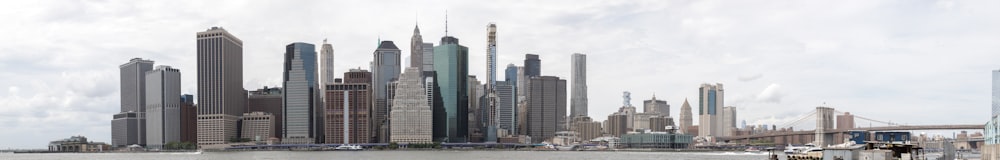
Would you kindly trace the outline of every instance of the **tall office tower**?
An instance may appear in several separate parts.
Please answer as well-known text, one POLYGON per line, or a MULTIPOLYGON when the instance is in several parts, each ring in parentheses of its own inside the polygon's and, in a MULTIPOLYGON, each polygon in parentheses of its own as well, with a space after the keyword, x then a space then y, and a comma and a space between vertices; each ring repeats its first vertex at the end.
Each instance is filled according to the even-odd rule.
POLYGON ((197 109, 194 102, 194 96, 190 94, 181 95, 180 108, 180 142, 188 142, 193 144, 197 144, 197 109))
MULTIPOLYGON (((388 101, 388 97, 390 94, 387 87, 391 81, 397 80, 401 70, 401 52, 392 41, 382 41, 374 52, 373 55, 375 60, 372 66, 374 68, 373 72, 372 87, 373 108, 372 135, 381 135, 377 133, 382 133, 386 132, 381 129, 388 124, 388 119, 387 115, 391 106, 388 101)), ((376 136, 375 139, 382 143, 387 143, 388 137, 380 136, 376 136)))
POLYGON ((524 75, 529 78, 532 77, 536 77, 541 75, 540 72, 541 65, 539 57, 537 54, 526 54, 525 57, 524 64, 525 72, 524 70, 524 75))
POLYGON ((430 71, 434 71, 434 44, 432 43, 422 43, 421 45, 422 53, 421 58, 422 56, 422 64, 421 71, 424 72, 430 71))
MULTIPOLYGON (((412 37, 411 36, 410 57, 410 66, 408 67, 416 67, 419 71, 423 71, 424 53, 422 36, 420 34, 419 28, 416 24, 415 26, 412 37)), ((423 74, 421 73, 416 73, 419 74, 423 74)))
POLYGON ((446 120, 446 133, 444 142, 451 142, 455 143, 462 142, 466 142, 468 138, 467 132, 468 126, 468 108, 466 104, 468 104, 467 90, 468 62, 468 48, 459 44, 458 39, 450 36, 444 36, 438 46, 434 48, 434 68, 437 74, 437 80, 436 81, 439 86, 445 112, 446 120))
MULTIPOLYGON (((318 117, 314 121, 313 126, 317 126, 315 131, 321 132, 325 129, 319 129, 323 127, 323 116, 322 110, 325 105, 325 95, 326 93, 324 88, 326 84, 330 84, 334 83, 335 76, 334 65, 334 50, 331 44, 327 43, 327 39, 324 39, 321 48, 319 58, 320 61, 318 75, 321 78, 318 78, 318 83, 316 89, 318 93, 318 97, 314 102, 317 104, 314 104, 314 115, 318 117)), ((274 124, 278 124, 280 120, 277 119, 279 116, 274 113, 272 113, 275 117, 276 123, 274 124)), ((325 136, 325 134, 317 133, 316 136, 325 136)), ((317 141, 324 140, 323 138, 316 138, 317 141)), ((280 132, 280 128, 274 129, 280 132)), ((274 134, 271 136, 279 136, 278 134, 274 134)))
POLYGON ((575 53, 571 55, 571 73, 572 83, 571 108, 570 117, 583 116, 587 116, 588 108, 587 88, 586 81, 586 54, 575 53))
POLYGON ((992 73, 992 117, 997 117, 1000 113, 1000 70, 993 70, 992 73))
POLYGON ((653 95, 652 99, 648 100, 645 100, 643 104, 644 109, 643 112, 648 113, 657 113, 665 116, 669 116, 670 114, 670 107, 667 101, 661 100, 656 99, 655 95, 653 95))
POLYGON ((609 134, 615 137, 618 137, 627 133, 631 129, 631 125, 629 125, 628 115, 625 113, 621 112, 617 112, 608 116, 607 123, 605 126, 605 130, 607 130, 608 134, 609 134))
POLYGON ((724 94, 723 85, 720 83, 713 85, 705 83, 699 89, 699 123, 698 136, 723 136, 724 125, 723 120, 723 116, 719 114, 722 110, 722 106, 724 106, 724 94))
POLYGON ((334 50, 331 44, 328 43, 326 39, 324 39, 320 53, 321 53, 320 61, 320 75, 322 76, 320 85, 330 84, 334 83, 335 76, 334 69, 334 50))
POLYGON ((134 58, 128 62, 119 66, 120 72, 120 90, 121 111, 113 116, 112 125, 112 146, 116 148, 124 147, 135 144, 142 145, 146 144, 145 121, 146 101, 145 97, 146 91, 146 86, 145 73, 153 69, 153 61, 134 58))
MULTIPOLYGON (((282 135, 284 123, 283 110, 282 103, 283 105, 282 97, 283 95, 282 88, 273 87, 269 89, 266 85, 264 88, 258 89, 254 91, 249 91, 248 96, 248 103, 247 112, 261 112, 268 113, 273 116, 274 126, 273 133, 268 135, 272 136, 276 138, 280 138, 285 137, 282 135)), ((272 138, 270 137, 264 137, 267 138, 272 138)))
POLYGON ((420 69, 416 67, 408 67, 400 77, 397 87, 390 116, 391 125, 390 142, 403 143, 432 143, 432 113, 431 108, 426 101, 426 94, 422 82, 420 69))
POLYGON ((469 75, 468 78, 467 92, 468 102, 466 106, 468 107, 468 128, 469 142, 482 142, 481 139, 483 135, 481 130, 482 124, 482 102, 481 104, 483 90, 482 86, 479 80, 473 75, 469 75))
POLYGON ((286 46, 284 66, 283 85, 284 90, 282 102, 283 114, 283 136, 282 143, 291 144, 308 144, 317 143, 319 137, 320 127, 316 122, 322 118, 316 111, 321 108, 318 108, 319 94, 318 79, 316 68, 317 56, 314 45, 306 43, 296 42, 286 46))
POLYGON ((486 142, 497 142, 497 137, 496 133, 497 127, 497 119, 498 113, 497 104, 498 98, 495 89, 497 80, 496 75, 497 70, 496 66, 497 56, 497 43, 496 39, 497 35, 497 26, 493 23, 489 23, 487 26, 487 64, 487 76, 484 93, 484 105, 482 105, 484 116, 482 114, 484 122, 482 122, 483 126, 484 137, 486 142))
POLYGON ((692 110, 690 105, 689 104, 687 99, 686 98, 684 102, 682 105, 680 116, 680 122, 679 127, 678 129, 679 133, 686 134, 691 134, 686 130, 693 125, 692 118, 692 110))
POLYGON ((241 138, 248 139, 255 142, 265 142, 270 138, 275 136, 271 134, 273 134, 275 129, 274 127, 275 120, 274 122, 275 116, 274 115, 266 112, 252 112, 243 114, 241 124, 242 124, 241 131, 241 138))
POLYGON ((517 111, 517 135, 527 135, 527 102, 527 88, 528 80, 524 73, 525 69, 524 67, 517 67, 516 77, 515 80, 520 83, 516 83, 515 89, 517 102, 516 107, 517 105, 516 113, 517 111))
POLYGON ((424 86, 427 97, 427 104, 431 107, 432 113, 432 140, 435 142, 446 142, 448 134, 447 117, 447 113, 443 101, 442 96, 440 91, 441 89, 438 83, 436 71, 423 71, 423 78, 424 86))
POLYGON ((515 86, 516 86, 518 77, 518 69, 519 67, 514 64, 510 63, 512 64, 508 64, 505 70, 505 81, 507 81, 510 85, 515 86))
MULTIPOLYGON (((850 114, 850 112, 846 112, 841 115, 836 116, 836 129, 840 130, 853 129, 855 126, 854 117, 855 116, 850 114)), ((744 119, 743 124, 744 122, 743 126, 745 126, 746 121, 744 119)))
POLYGON ((990 120, 985 124, 984 131, 984 140, 985 144, 982 148, 982 155, 983 159, 1000 159, 1000 115, 1000 93, 1000 70, 991 70, 992 76, 992 112, 990 120))
POLYGON ((737 120, 736 108, 732 106, 726 106, 728 107, 723 107, 723 116, 722 114, 723 120, 723 125, 722 136, 732 136, 733 131, 736 130, 736 118, 737 120))
POLYGON ((222 144, 238 135, 237 122, 246 108, 246 92, 243 87, 243 52, 242 41, 220 27, 213 27, 205 31, 197 33, 197 72, 198 130, 198 145, 222 144))
POLYGON ((365 70, 357 69, 352 69, 348 72, 344 73, 344 78, 342 83, 337 82, 325 86, 325 92, 327 92, 327 100, 325 108, 325 142, 333 144, 370 143, 372 142, 370 127, 371 117, 371 87, 372 73, 365 70))
POLYGON ((566 123, 566 80, 551 76, 532 77, 530 81, 527 118, 528 116, 528 133, 534 143, 538 143, 553 138, 556 131, 565 131, 566 123))
POLYGON ((512 85, 510 81, 498 81, 495 89, 497 96, 497 115, 496 119, 498 128, 497 131, 497 137, 506 137, 503 135, 512 135, 516 133, 516 112, 517 114, 516 105, 516 96, 514 90, 514 85, 512 85))
POLYGON ((146 91, 145 95, 146 109, 146 136, 147 148, 153 148, 162 149, 164 144, 171 142, 175 142, 180 141, 181 127, 180 116, 180 109, 181 105, 177 95, 181 95, 181 75, 179 70, 166 66, 157 66, 155 70, 146 72, 145 77, 145 85, 146 91))

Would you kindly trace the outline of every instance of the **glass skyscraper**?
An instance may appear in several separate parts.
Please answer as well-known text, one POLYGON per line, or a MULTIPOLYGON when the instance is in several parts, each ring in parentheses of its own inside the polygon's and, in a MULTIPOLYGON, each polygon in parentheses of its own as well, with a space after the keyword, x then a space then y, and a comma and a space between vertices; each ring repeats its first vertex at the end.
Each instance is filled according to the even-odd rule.
POLYGON ((441 89, 439 91, 442 98, 444 109, 443 115, 438 115, 443 112, 435 112, 435 117, 444 116, 446 121, 444 129, 446 130, 443 139, 436 139, 437 141, 454 142, 466 142, 468 137, 468 113, 467 81, 468 71, 468 48, 464 46, 459 45, 458 39, 454 37, 446 36, 441 39, 440 45, 434 48, 434 69, 437 73, 437 83, 441 89))
POLYGON ((283 85, 285 89, 283 99, 283 129, 284 134, 283 142, 288 143, 297 143, 301 144, 316 143, 322 133, 317 122, 322 122, 319 118, 317 105, 319 88, 317 88, 317 56, 314 45, 306 43, 296 42, 286 46, 284 64, 283 85))

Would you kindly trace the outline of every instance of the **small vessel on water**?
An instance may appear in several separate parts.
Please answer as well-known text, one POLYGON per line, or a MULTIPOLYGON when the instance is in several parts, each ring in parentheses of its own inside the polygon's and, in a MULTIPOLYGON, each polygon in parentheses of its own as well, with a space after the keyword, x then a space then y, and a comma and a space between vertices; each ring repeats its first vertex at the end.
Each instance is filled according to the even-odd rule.
POLYGON ((802 154, 809 150, 813 148, 816 148, 815 145, 811 144, 807 144, 798 146, 789 144, 789 145, 786 146, 784 151, 783 151, 786 155, 789 154, 802 154))
POLYGON ((761 150, 754 147, 750 147, 746 149, 745 148, 744 152, 751 153, 757 153, 761 152, 761 150))
POLYGON ((355 151, 361 150, 363 150, 363 147, 359 146, 361 145, 357 145, 343 144, 345 145, 341 145, 335 148, 335 150, 355 151))

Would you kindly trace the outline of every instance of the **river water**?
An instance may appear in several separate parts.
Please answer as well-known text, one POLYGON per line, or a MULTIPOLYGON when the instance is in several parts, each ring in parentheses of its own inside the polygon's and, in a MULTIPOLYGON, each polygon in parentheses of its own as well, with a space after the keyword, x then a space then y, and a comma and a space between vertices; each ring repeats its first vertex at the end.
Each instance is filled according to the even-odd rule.
POLYGON ((464 151, 446 150, 444 151, 261 151, 239 152, 205 152, 200 154, 190 153, 62 153, 26 154, 0 153, 0 159, 25 160, 73 159, 118 160, 250 160, 254 159, 269 160, 348 160, 363 159, 392 160, 396 159, 407 160, 506 160, 510 159, 519 160, 595 160, 618 159, 653 160, 701 160, 708 159, 731 160, 758 160, 767 158, 767 153, 719 152, 582 152, 566 151, 562 152, 554 151, 464 151))

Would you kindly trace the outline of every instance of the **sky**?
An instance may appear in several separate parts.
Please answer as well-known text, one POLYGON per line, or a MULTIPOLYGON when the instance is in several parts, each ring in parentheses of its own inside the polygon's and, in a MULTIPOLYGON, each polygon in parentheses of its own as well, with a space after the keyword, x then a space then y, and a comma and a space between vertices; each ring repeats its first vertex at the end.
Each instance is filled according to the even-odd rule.
POLYGON ((284 46, 296 41, 320 45, 326 38, 335 48, 335 73, 342 73, 351 68, 367 68, 379 40, 394 40, 408 61, 410 37, 415 25, 419 25, 424 41, 437 44, 445 32, 445 11, 448 18, 448 35, 460 38, 460 44, 469 47, 470 74, 485 77, 486 25, 492 21, 498 25, 498 70, 503 71, 507 64, 523 65, 524 53, 540 54, 542 75, 558 76, 570 81, 570 54, 577 53, 587 54, 589 116, 601 121, 622 106, 622 92, 631 91, 633 105, 641 109, 642 101, 654 97, 669 101, 672 117, 678 118, 681 105, 687 99, 697 115, 698 87, 704 83, 723 83, 725 90, 725 105, 737 107, 739 121, 746 120, 748 124, 774 124, 783 126, 820 106, 827 106, 863 117, 912 125, 929 124, 983 124, 989 119, 991 70, 1000 69, 1000 0, 849 0, 833 1, 761 0, 737 1, 711 0, 639 0, 617 1, 595 0, 507 1, 449 0, 408 1, 399 0, 291 1, 198 1, 56 0, 52 1, 0 1, 0 131, 0 148, 46 148, 47 142, 75 135, 87 136, 91 141, 110 142, 110 121, 120 108, 119 66, 137 57, 179 69, 182 74, 182 93, 196 94, 195 33, 220 25, 244 42, 244 87, 249 90, 280 85, 284 46))

